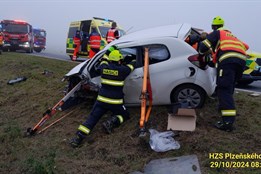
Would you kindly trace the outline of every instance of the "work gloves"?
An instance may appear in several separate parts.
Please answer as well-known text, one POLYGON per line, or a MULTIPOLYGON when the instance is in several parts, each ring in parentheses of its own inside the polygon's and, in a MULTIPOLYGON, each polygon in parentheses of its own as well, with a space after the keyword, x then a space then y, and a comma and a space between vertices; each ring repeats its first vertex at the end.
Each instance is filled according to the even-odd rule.
POLYGON ((212 54, 199 54, 199 57, 198 58, 201 65, 202 67, 203 65, 203 67, 207 65, 211 67, 215 67, 215 65, 212 60, 212 54))
POLYGON ((205 40, 208 34, 209 33, 203 32, 200 34, 200 41, 201 41, 205 40))

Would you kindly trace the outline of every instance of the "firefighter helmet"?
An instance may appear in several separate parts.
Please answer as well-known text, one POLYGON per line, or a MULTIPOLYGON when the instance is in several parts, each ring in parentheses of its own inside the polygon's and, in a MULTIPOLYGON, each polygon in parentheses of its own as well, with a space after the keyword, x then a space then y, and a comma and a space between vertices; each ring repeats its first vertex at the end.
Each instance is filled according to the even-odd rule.
POLYGON ((119 50, 113 50, 109 55, 108 60, 111 61, 118 61, 122 59, 123 59, 123 57, 119 50))
POLYGON ((224 25, 224 20, 219 16, 217 16, 213 19, 212 24, 213 25, 224 25))

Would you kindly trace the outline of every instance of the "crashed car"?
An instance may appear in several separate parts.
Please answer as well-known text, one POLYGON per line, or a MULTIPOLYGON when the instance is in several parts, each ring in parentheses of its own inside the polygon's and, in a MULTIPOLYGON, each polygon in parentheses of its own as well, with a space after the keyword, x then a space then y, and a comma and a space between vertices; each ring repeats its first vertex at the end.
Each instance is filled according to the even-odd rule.
POLYGON ((248 59, 246 60, 246 64, 242 77, 237 83, 239 85, 248 85, 255 81, 261 80, 261 53, 251 52, 247 52, 248 59))
MULTIPOLYGON (((215 70, 201 63, 199 59, 198 52, 185 42, 184 41, 187 36, 193 32, 197 32, 190 24, 182 23, 184 24, 169 25, 142 30, 125 35, 107 45, 104 49, 97 53, 94 57, 83 62, 75 67, 64 76, 69 82, 69 91, 78 81, 82 81, 90 86, 87 90, 97 91, 101 85, 101 81, 98 69, 99 64, 105 53, 113 45, 117 46, 125 58, 123 61, 127 63, 136 58, 136 69, 129 75, 125 81, 124 91, 125 95, 124 100, 126 105, 132 106, 141 104, 140 98, 142 86, 144 58, 144 49, 149 48, 149 68, 152 91, 153 105, 168 105, 172 103, 179 102, 185 103, 187 107, 192 108, 202 107, 207 96, 211 96, 215 90, 216 80, 215 70)), ((88 91, 86 91, 86 95, 88 95, 88 91)))

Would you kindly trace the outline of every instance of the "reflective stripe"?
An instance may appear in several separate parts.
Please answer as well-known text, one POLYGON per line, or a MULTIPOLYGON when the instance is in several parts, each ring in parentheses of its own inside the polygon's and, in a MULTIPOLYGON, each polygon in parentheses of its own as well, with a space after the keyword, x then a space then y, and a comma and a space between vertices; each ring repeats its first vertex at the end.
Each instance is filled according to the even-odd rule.
POLYGON ((227 54, 223 54, 219 59, 219 62, 223 61, 223 60, 228 58, 233 57, 239 58, 243 60, 246 60, 246 56, 242 54, 238 53, 225 53, 227 54))
POLYGON ((236 116, 236 110, 221 110, 222 116, 236 116))
POLYGON ((90 47, 93 48, 98 48, 96 49, 100 48, 101 37, 98 35, 93 35, 91 36, 90 37, 90 47))
POLYGON ((205 39, 202 43, 203 43, 209 48, 211 48, 211 44, 209 40, 205 39))
POLYGON ((249 74, 254 70, 252 69, 248 69, 244 71, 243 74, 249 74))
POLYGON ((230 31, 220 30, 220 47, 219 49, 223 50, 221 51, 226 51, 233 50, 238 52, 244 55, 246 54, 245 51, 247 50, 246 45, 234 36, 230 31))
POLYGON ((124 86, 124 81, 109 80, 107 79, 101 78, 101 83, 104 84, 115 86, 124 86))
POLYGON ((223 75, 223 69, 220 69, 219 73, 219 77, 222 77, 223 75))
POLYGON ((239 41, 229 40, 224 40, 220 42, 221 44, 221 49, 225 47, 235 47, 241 49, 243 49, 244 52, 246 49, 243 43, 239 41), (238 45, 240 46, 235 46, 238 45))
POLYGON ((134 68, 133 65, 129 64, 127 65, 131 70, 132 72, 134 68))
POLYGON ((114 99, 108 98, 98 95, 97 100, 103 102, 111 104, 123 104, 123 99, 114 99))
POLYGON ((117 117, 120 121, 120 123, 123 123, 124 120, 122 116, 121 115, 117 115, 117 117))
POLYGON ((108 44, 109 43, 116 39, 114 35, 114 34, 116 30, 117 29, 110 29, 108 30, 107 39, 108 44))
POLYGON ((78 130, 82 131, 83 133, 88 134, 90 133, 90 129, 89 129, 86 127, 82 125, 81 124, 78 128, 78 130))
POLYGON ((103 61, 99 64, 108 64, 108 62, 107 61, 103 61))

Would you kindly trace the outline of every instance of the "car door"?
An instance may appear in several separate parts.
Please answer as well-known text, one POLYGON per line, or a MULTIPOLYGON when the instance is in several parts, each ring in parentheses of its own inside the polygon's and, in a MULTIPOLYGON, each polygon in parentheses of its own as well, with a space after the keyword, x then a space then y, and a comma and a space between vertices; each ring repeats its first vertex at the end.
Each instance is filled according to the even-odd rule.
POLYGON ((136 105, 140 104, 140 97, 142 88, 143 78, 144 52, 145 48, 149 49, 149 65, 151 77, 151 82, 154 82, 154 85, 158 77, 156 75, 158 71, 157 66, 162 62, 170 58, 170 55, 167 49, 164 45, 158 44, 152 44, 150 45, 144 45, 137 47, 136 48, 136 68, 129 76, 125 81, 125 85, 124 90, 125 95, 124 100, 125 98, 125 103, 129 105, 136 105))

